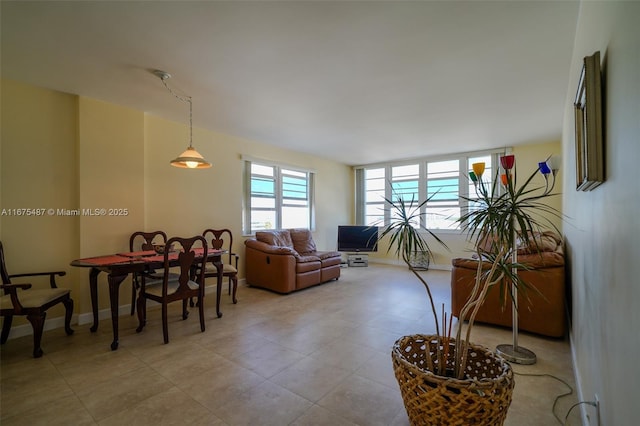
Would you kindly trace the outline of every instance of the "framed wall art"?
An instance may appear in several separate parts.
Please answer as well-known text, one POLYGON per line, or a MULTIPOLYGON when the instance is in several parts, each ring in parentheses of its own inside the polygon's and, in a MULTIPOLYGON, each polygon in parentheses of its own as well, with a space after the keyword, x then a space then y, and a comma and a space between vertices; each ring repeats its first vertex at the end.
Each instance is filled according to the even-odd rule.
POLYGON ((595 188, 604 181, 604 172, 602 114, 602 89, 600 63, 600 55, 598 51, 592 55, 584 58, 574 105, 575 117, 575 143, 576 165, 576 190, 581 191, 589 191, 595 188))

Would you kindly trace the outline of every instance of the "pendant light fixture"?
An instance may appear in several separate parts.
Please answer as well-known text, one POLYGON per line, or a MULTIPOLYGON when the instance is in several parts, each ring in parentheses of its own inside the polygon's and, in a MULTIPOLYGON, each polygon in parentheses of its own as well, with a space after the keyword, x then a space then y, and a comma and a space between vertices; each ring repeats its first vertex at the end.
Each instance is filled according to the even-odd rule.
POLYGON ((202 155, 195 150, 192 145, 193 132, 192 119, 192 98, 189 96, 180 96, 173 91, 167 84, 165 81, 172 77, 169 73, 159 70, 154 70, 153 74, 160 78, 160 79, 169 92, 178 99, 189 104, 189 145, 187 149, 176 158, 169 163, 174 167, 196 169, 207 168, 211 167, 211 163, 205 160, 202 155))

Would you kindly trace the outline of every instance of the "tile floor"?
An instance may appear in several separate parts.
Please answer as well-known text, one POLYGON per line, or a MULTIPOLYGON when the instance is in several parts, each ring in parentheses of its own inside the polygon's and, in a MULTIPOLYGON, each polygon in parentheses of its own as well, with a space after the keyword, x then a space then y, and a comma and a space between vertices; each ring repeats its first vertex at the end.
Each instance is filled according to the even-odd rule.
MULTIPOLYGON (((366 268, 344 268, 340 280, 285 296, 243 286, 238 291, 239 304, 233 305, 226 293, 223 298, 223 318, 215 318, 212 297, 207 298, 206 332, 200 333, 196 309, 186 321, 180 319, 179 304, 170 310, 170 344, 163 344, 159 309, 149 308, 147 328, 140 334, 134 333, 137 323, 134 317, 120 317, 120 349, 110 351, 110 320, 102 321, 97 333, 91 333, 88 325, 75 326, 76 333, 68 338, 61 329, 45 331, 42 359, 31 359, 31 336, 9 340, 1 350, 1 425, 26 425, 332 425, 409 425, 392 369, 389 349, 400 335, 434 330, 424 289, 405 267, 373 264, 366 268)), ((514 397, 506 425, 558 425, 551 410, 556 396, 567 391, 565 385, 547 376, 517 376, 514 397)), ((574 385, 570 349, 567 340, 547 339, 521 333, 519 343, 537 353, 539 362, 532 366, 514 366, 515 371, 530 374, 553 374, 574 385)), ((493 327, 477 326, 471 340, 488 347, 511 342, 511 331, 493 327)), ((449 304, 449 271, 427 271, 426 276, 439 306, 449 304)), ((576 400, 575 394, 559 400, 556 412, 562 419, 576 400)), ((579 425, 578 409, 569 415, 570 424, 579 425)))

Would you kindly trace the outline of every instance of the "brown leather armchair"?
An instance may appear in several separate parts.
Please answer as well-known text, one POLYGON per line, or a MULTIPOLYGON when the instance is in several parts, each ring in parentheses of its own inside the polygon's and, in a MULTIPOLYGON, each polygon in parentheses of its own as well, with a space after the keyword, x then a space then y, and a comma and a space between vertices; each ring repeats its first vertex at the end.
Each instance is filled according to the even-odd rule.
POLYGON ((338 280, 340 273, 341 253, 332 251, 318 251, 312 237, 311 232, 307 229, 286 229, 284 230, 262 231, 256 232, 256 237, 245 240, 245 251, 246 281, 248 285, 269 289, 279 293, 288 293, 308 287, 334 279, 338 280))
MULTIPOLYGON (((540 253, 534 253, 526 249, 519 250, 518 263, 528 266, 526 270, 519 270, 518 275, 532 288, 518 292, 518 329, 552 337, 562 337, 565 332, 566 321, 565 300, 565 277, 563 248, 559 237, 546 238, 548 242, 555 241, 540 247, 540 253)), ((459 318, 460 313, 472 290, 477 270, 478 263, 477 259, 456 258, 452 260, 453 267, 451 275, 451 304, 452 314, 459 318)), ((476 321, 508 327, 512 327, 512 308, 509 296, 505 294, 506 301, 501 299, 499 290, 496 285, 488 294, 476 317, 476 321)), ((490 269, 490 265, 486 263, 482 269, 490 269)))

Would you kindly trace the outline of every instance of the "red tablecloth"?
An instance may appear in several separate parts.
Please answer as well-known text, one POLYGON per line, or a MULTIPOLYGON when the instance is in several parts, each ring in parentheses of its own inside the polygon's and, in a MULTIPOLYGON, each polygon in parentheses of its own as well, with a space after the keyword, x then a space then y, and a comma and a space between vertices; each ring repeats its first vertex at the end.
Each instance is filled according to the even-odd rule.
MULTIPOLYGON (((76 266, 83 266, 82 263, 97 266, 102 266, 126 263, 139 263, 143 262, 154 263, 162 263, 164 260, 164 255, 159 255, 152 251, 142 251, 138 252, 130 252, 111 255, 101 256, 79 259, 71 263, 76 263, 76 266)), ((195 255, 200 257, 203 253, 203 248, 194 248, 195 255)), ((223 253, 223 250, 208 250, 209 255, 219 254, 223 253)), ((178 258, 178 252, 169 253, 169 257, 172 261, 178 258)))
MULTIPOLYGON (((154 255, 156 256, 151 256, 140 259, 146 262, 164 262, 164 255, 154 255)), ((178 253, 170 253, 169 256, 169 260, 173 260, 178 258, 178 253)))
POLYGON ((123 263, 127 263, 131 262, 131 258, 119 255, 109 255, 105 256, 101 256, 89 258, 79 259, 78 262, 89 263, 97 266, 101 266, 105 265, 123 263))
POLYGON ((157 254, 154 250, 148 250, 146 251, 126 252, 122 253, 118 253, 119 256, 132 257, 130 258, 140 257, 153 256, 157 254))

